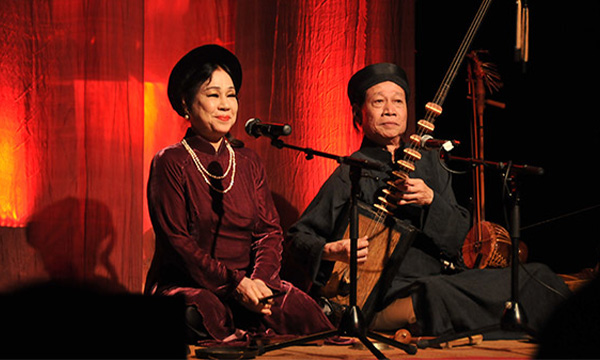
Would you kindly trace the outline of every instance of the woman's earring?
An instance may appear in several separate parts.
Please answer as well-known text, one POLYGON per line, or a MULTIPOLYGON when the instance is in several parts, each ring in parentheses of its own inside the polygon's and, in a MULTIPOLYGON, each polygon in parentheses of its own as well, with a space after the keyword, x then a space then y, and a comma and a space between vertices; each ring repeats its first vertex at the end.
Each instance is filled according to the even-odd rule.
POLYGON ((188 120, 190 119, 190 115, 186 113, 184 116, 185 119, 188 120))

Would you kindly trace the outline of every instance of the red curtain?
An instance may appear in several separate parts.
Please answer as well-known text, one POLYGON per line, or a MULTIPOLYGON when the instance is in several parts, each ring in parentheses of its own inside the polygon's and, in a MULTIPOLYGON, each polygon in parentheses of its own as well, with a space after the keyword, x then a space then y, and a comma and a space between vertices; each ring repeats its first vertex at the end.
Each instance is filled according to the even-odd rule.
POLYGON ((132 289, 139 288, 142 261, 139 241, 141 226, 143 149, 143 1, 14 1, 2 1, 0 7, 2 34, 2 64, 0 106, 2 113, 2 161, 10 165, 2 170, 0 191, 3 202, 2 255, 2 286, 48 277, 100 278, 132 289))
POLYGON ((381 1, 351 0, 321 1, 117 0, 9 0, 0 2, 1 55, 0 86, 0 242, 1 290, 33 280, 66 277, 101 280, 139 292, 153 251, 152 233, 146 209, 145 187, 150 159, 160 148, 180 140, 188 125, 171 110, 166 95, 166 83, 173 64, 191 48, 208 43, 218 43, 238 54, 244 70, 238 122, 231 132, 260 154, 266 164, 271 188, 285 228, 295 221, 337 163, 324 159, 305 160, 303 153, 271 147, 269 139, 248 137, 243 129, 246 120, 255 116, 266 122, 288 122, 294 130, 285 142, 345 156, 360 145, 360 135, 353 130, 345 86, 353 72, 370 62, 389 61, 402 65, 414 81, 414 1, 381 1))

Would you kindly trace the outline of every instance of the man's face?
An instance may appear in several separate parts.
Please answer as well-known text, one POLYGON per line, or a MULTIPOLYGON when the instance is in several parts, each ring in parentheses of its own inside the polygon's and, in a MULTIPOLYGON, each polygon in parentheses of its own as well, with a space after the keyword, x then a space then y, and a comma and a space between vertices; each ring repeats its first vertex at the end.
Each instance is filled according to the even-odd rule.
POLYGON ((361 109, 363 122, 362 121, 363 134, 371 140, 383 145, 394 143, 398 141, 400 136, 406 131, 407 123, 407 106, 405 92, 400 86, 395 83, 390 81, 386 81, 373 86, 366 91, 365 101, 361 109))

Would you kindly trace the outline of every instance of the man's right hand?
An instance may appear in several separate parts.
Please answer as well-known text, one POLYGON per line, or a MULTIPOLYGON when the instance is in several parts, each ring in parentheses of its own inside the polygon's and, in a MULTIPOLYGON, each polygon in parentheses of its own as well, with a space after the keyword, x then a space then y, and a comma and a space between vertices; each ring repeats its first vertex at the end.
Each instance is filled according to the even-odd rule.
MULTIPOLYGON (((335 261, 341 261, 346 263, 350 263, 350 239, 344 239, 336 241, 325 244, 322 256, 324 260, 335 261)), ((367 236, 359 238, 357 242, 357 263, 360 264, 366 262, 368 253, 368 248, 369 242, 367 236)))

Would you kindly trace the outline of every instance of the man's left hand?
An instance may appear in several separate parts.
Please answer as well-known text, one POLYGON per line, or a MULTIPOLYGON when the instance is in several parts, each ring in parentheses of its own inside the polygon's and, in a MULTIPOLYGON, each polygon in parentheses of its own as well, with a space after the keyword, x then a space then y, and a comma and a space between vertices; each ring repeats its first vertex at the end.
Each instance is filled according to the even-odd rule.
POLYGON ((396 184, 397 189, 401 191, 393 193, 393 197, 397 200, 397 204, 401 206, 411 204, 420 205, 424 206, 429 205, 433 202, 434 194, 433 190, 421 179, 417 178, 409 178, 403 182, 399 181, 396 184))

